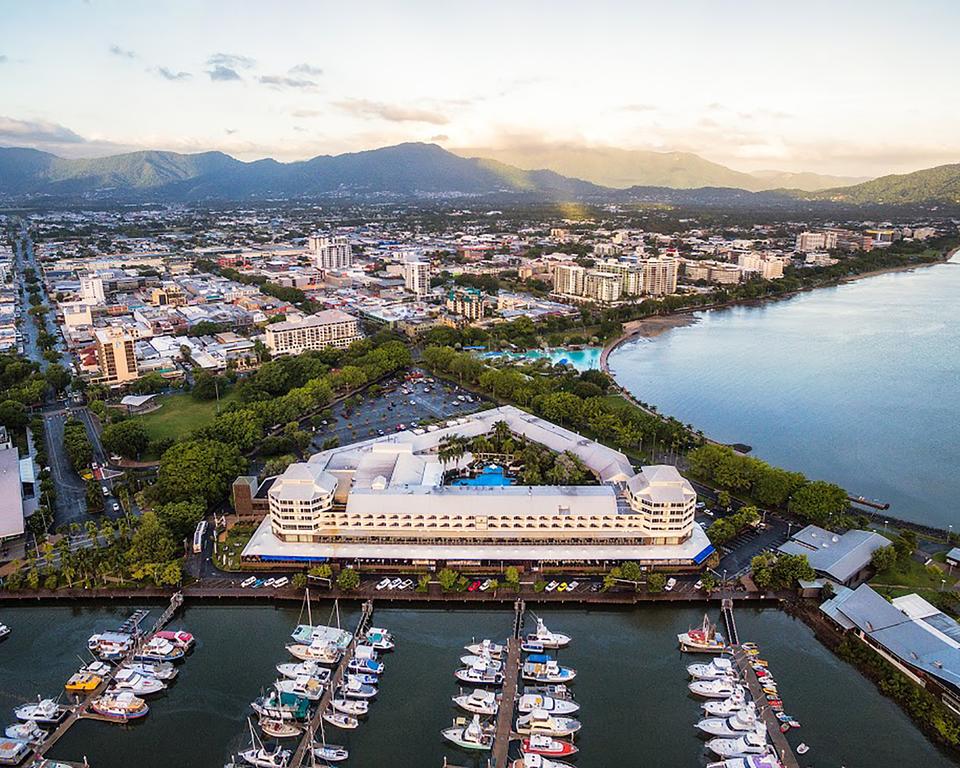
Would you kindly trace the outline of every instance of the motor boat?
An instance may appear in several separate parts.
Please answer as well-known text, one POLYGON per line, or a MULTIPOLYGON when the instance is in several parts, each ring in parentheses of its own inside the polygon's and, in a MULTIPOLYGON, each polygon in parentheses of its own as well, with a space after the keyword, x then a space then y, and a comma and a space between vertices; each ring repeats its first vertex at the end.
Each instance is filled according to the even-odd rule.
POLYGON ((685 632, 677 635, 680 651, 691 653, 722 653, 726 647, 723 635, 718 632, 715 625, 710 622, 709 618, 705 613, 701 626, 697 628, 692 628, 685 632))
POLYGON ((182 660, 184 656, 183 649, 175 645, 170 641, 160 637, 155 636, 151 640, 134 653, 134 660, 138 661, 153 662, 173 662, 182 660))
POLYGON ((536 694, 544 696, 548 696, 555 699, 567 701, 574 701, 573 691, 565 685, 560 684, 556 685, 524 685, 523 690, 523 694, 536 694))
POLYGON ((361 683, 356 677, 348 676, 343 684, 341 685, 340 690, 345 697, 351 699, 370 699, 376 696, 378 692, 376 687, 361 683))
POLYGON ((765 727, 759 723, 756 728, 735 738, 716 738, 707 742, 707 748, 722 758, 745 756, 752 754, 766 754, 770 749, 767 739, 765 727))
POLYGON ((322 684, 329 682, 331 675, 330 669, 321 665, 315 661, 305 661, 297 663, 283 663, 276 665, 277 672, 285 678, 294 679, 304 675, 315 679, 322 684))
POLYGON ((72 693, 88 693, 97 689, 102 682, 102 678, 95 674, 84 672, 78 672, 70 677, 64 685, 66 691, 72 693))
POLYGON ((292 738, 298 736, 302 733, 303 728, 294 721, 287 721, 261 717, 259 721, 260 727, 264 734, 274 739, 292 738))
POLYGON ((555 698, 539 694, 525 693, 519 697, 517 706, 520 713, 528 713, 538 710, 558 715, 572 714, 578 711, 580 707, 577 703, 571 700, 555 698))
POLYGON ((578 752, 578 747, 570 741, 561 740, 542 734, 535 733, 521 740, 521 749, 524 754, 533 754, 551 757, 561 757, 570 756, 578 752))
POLYGON ((36 721, 31 720, 25 722, 12 724, 5 729, 5 737, 12 739, 19 740, 34 744, 43 742, 47 736, 47 732, 39 726, 36 721))
POLYGON ((155 633, 152 637, 162 639, 167 641, 186 652, 192 649, 195 643, 195 637, 190 633, 180 630, 162 630, 155 633))
POLYGON ((358 700, 342 698, 332 698, 331 705, 334 710, 341 713, 355 717, 365 716, 369 710, 369 702, 364 700, 358 700))
POLYGON ((123 668, 118 670, 113 679, 113 691, 128 691, 137 696, 149 695, 158 693, 166 688, 166 684, 156 678, 145 676, 131 669, 123 668))
POLYGON ((91 674, 103 678, 110 674, 114 668, 111 665, 103 661, 97 660, 93 660, 82 667, 77 672, 82 673, 91 674))
POLYGON ((765 755, 753 755, 728 759, 718 762, 712 762, 707 764, 706 768, 783 768, 781 761, 773 754, 765 755))
POLYGON ((525 642, 540 643, 544 648, 551 649, 557 649, 565 647, 572 641, 569 636, 559 633, 555 633, 548 630, 541 618, 537 617, 536 622, 536 631, 526 634, 525 642))
POLYGON ((492 691, 481 689, 475 689, 469 694, 461 694, 452 698, 453 702, 468 712, 479 715, 488 716, 492 716, 497 714, 499 707, 499 697, 492 691))
POLYGON ((4 638, 10 634, 11 630, 6 624, 0 623, 0 639, 4 638))
POLYGON ((304 698, 310 701, 318 701, 321 697, 325 687, 314 678, 303 675, 293 679, 288 679, 280 680, 275 683, 275 687, 282 692, 291 693, 304 698))
POLYGON ((492 747, 494 735, 493 729, 482 726, 478 715, 474 715, 469 722, 462 718, 455 720, 452 726, 441 731, 444 738, 462 748, 476 750, 488 750, 492 747))
POLYGON ((318 640, 309 644, 299 643, 290 643, 286 645, 286 650, 293 656, 302 661, 315 661, 324 665, 331 665, 335 664, 339 661, 341 653, 335 646, 322 640, 318 640))
POLYGON ((703 709, 708 716, 717 717, 727 717, 737 712, 746 708, 751 703, 747 701, 743 687, 739 687, 734 694, 725 699, 712 699, 707 701, 702 704, 703 709))
POLYGON ((488 667, 497 671, 502 671, 503 667, 503 662, 499 660, 495 660, 488 656, 467 654, 460 657, 460 662, 468 667, 481 663, 486 665, 488 667))
POLYGON ((9 765, 15 765, 20 764, 31 751, 31 747, 26 741, 7 737, 0 740, 0 764, 9 765))
POLYGON ((329 724, 339 728, 349 730, 356 729, 359 725, 359 719, 346 714, 329 709, 322 714, 322 719, 329 724))
POLYGON ((176 678, 179 670, 175 665, 169 662, 149 662, 133 661, 121 665, 120 670, 130 670, 146 677, 154 678, 163 681, 170 681, 176 678))
POLYGON ((696 727, 705 734, 715 737, 726 738, 735 738, 755 728, 758 721, 755 707, 751 704, 729 717, 706 718, 697 723, 696 727))
POLYGON ((257 699, 251 705, 258 715, 272 719, 287 720, 305 720, 309 712, 309 701, 294 694, 273 690, 270 693, 257 699))
POLYGON ((88 640, 88 648, 98 659, 109 661, 118 661, 125 657, 133 647, 134 639, 130 634, 117 632, 105 632, 92 635, 88 640))
POLYGON ((355 680, 362 684, 373 686, 379 685, 379 678, 377 675, 365 673, 348 673, 346 678, 355 680))
POLYGON ((530 655, 522 666, 521 673, 523 679, 531 682, 556 684, 572 682, 576 675, 576 670, 568 667, 561 667, 550 655, 530 655))
POLYGON ((495 643, 488 639, 484 639, 477 643, 473 643, 464 647, 469 653, 480 656, 486 656, 495 660, 501 660, 506 653, 506 646, 495 643))
POLYGON ((581 722, 572 718, 555 716, 542 710, 535 710, 527 714, 521 716, 517 719, 515 729, 518 734, 525 735, 539 733, 556 737, 569 736, 580 730, 581 722))
POLYGON ((148 714, 149 708, 146 702, 129 691, 110 691, 94 699, 90 705, 91 711, 109 720, 119 722, 126 722, 144 717, 148 714))
POLYGON ((570 764, 550 759, 534 753, 524 753, 521 758, 514 760, 511 764, 511 768, 573 768, 570 764))
POLYGON ((732 662, 727 658, 717 658, 706 664, 689 664, 686 669, 689 675, 693 678, 699 680, 709 680, 733 677, 737 674, 732 662))
POLYGON ((384 669, 383 663, 373 659, 364 659, 353 657, 348 663, 347 667, 348 671, 360 674, 368 674, 379 675, 383 673, 384 669))
POLYGON ((392 650, 395 646, 392 635, 386 629, 371 627, 367 632, 364 638, 364 642, 379 651, 387 651, 392 650))
POLYGON ((502 672, 488 666, 485 663, 481 662, 471 666, 456 670, 455 675, 461 682, 474 685, 486 685, 499 686, 503 684, 504 676, 502 672))
POLYGON ((24 722, 33 721, 39 724, 58 724, 66 714, 68 710, 52 699, 42 699, 38 698, 37 702, 26 703, 15 708, 13 713, 17 719, 24 722))
POLYGON ((742 688, 736 681, 728 678, 723 679, 703 680, 696 680, 688 684, 688 688, 692 694, 700 697, 707 698, 726 699, 742 688))

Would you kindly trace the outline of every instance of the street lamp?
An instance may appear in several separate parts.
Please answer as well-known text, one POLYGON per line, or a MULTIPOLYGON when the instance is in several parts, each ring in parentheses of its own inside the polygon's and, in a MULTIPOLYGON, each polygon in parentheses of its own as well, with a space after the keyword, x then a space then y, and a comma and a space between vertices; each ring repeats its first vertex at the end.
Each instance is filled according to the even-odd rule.
POLYGON ((884 522, 884 533, 888 532, 887 531, 888 520, 885 519, 884 522))

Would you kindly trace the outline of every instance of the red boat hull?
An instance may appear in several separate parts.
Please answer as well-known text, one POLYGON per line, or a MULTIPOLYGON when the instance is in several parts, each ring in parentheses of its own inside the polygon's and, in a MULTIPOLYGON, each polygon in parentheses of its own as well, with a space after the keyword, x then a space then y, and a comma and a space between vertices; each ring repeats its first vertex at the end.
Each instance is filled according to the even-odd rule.
POLYGON ((548 757, 561 757, 573 755, 579 750, 573 743, 559 740, 554 740, 553 749, 540 749, 532 748, 528 738, 522 739, 522 751, 525 753, 536 754, 548 757))

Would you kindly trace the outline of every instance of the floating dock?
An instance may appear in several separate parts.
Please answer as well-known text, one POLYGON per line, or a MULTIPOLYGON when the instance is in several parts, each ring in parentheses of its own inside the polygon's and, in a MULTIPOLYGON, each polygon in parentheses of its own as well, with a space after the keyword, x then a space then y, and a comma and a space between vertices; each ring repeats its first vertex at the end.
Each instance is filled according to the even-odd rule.
POLYGON ((494 768, 507 768, 509 758, 508 753, 510 741, 514 737, 513 730, 514 711, 516 705, 521 656, 521 638, 525 605, 523 601, 517 600, 514 605, 514 622, 512 635, 507 642, 507 657, 504 667, 504 683, 496 721, 495 734, 492 750, 494 768))

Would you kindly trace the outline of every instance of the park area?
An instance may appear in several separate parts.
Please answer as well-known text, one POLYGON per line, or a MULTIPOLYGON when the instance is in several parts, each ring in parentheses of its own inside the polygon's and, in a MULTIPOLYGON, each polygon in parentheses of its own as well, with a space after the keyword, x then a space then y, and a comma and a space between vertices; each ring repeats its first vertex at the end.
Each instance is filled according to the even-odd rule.
POLYGON ((208 424, 222 408, 237 399, 235 393, 231 392, 217 400, 198 400, 188 393, 181 393, 166 395, 161 398, 161 403, 158 409, 136 418, 145 427, 152 442, 167 438, 176 440, 193 431, 208 424))

